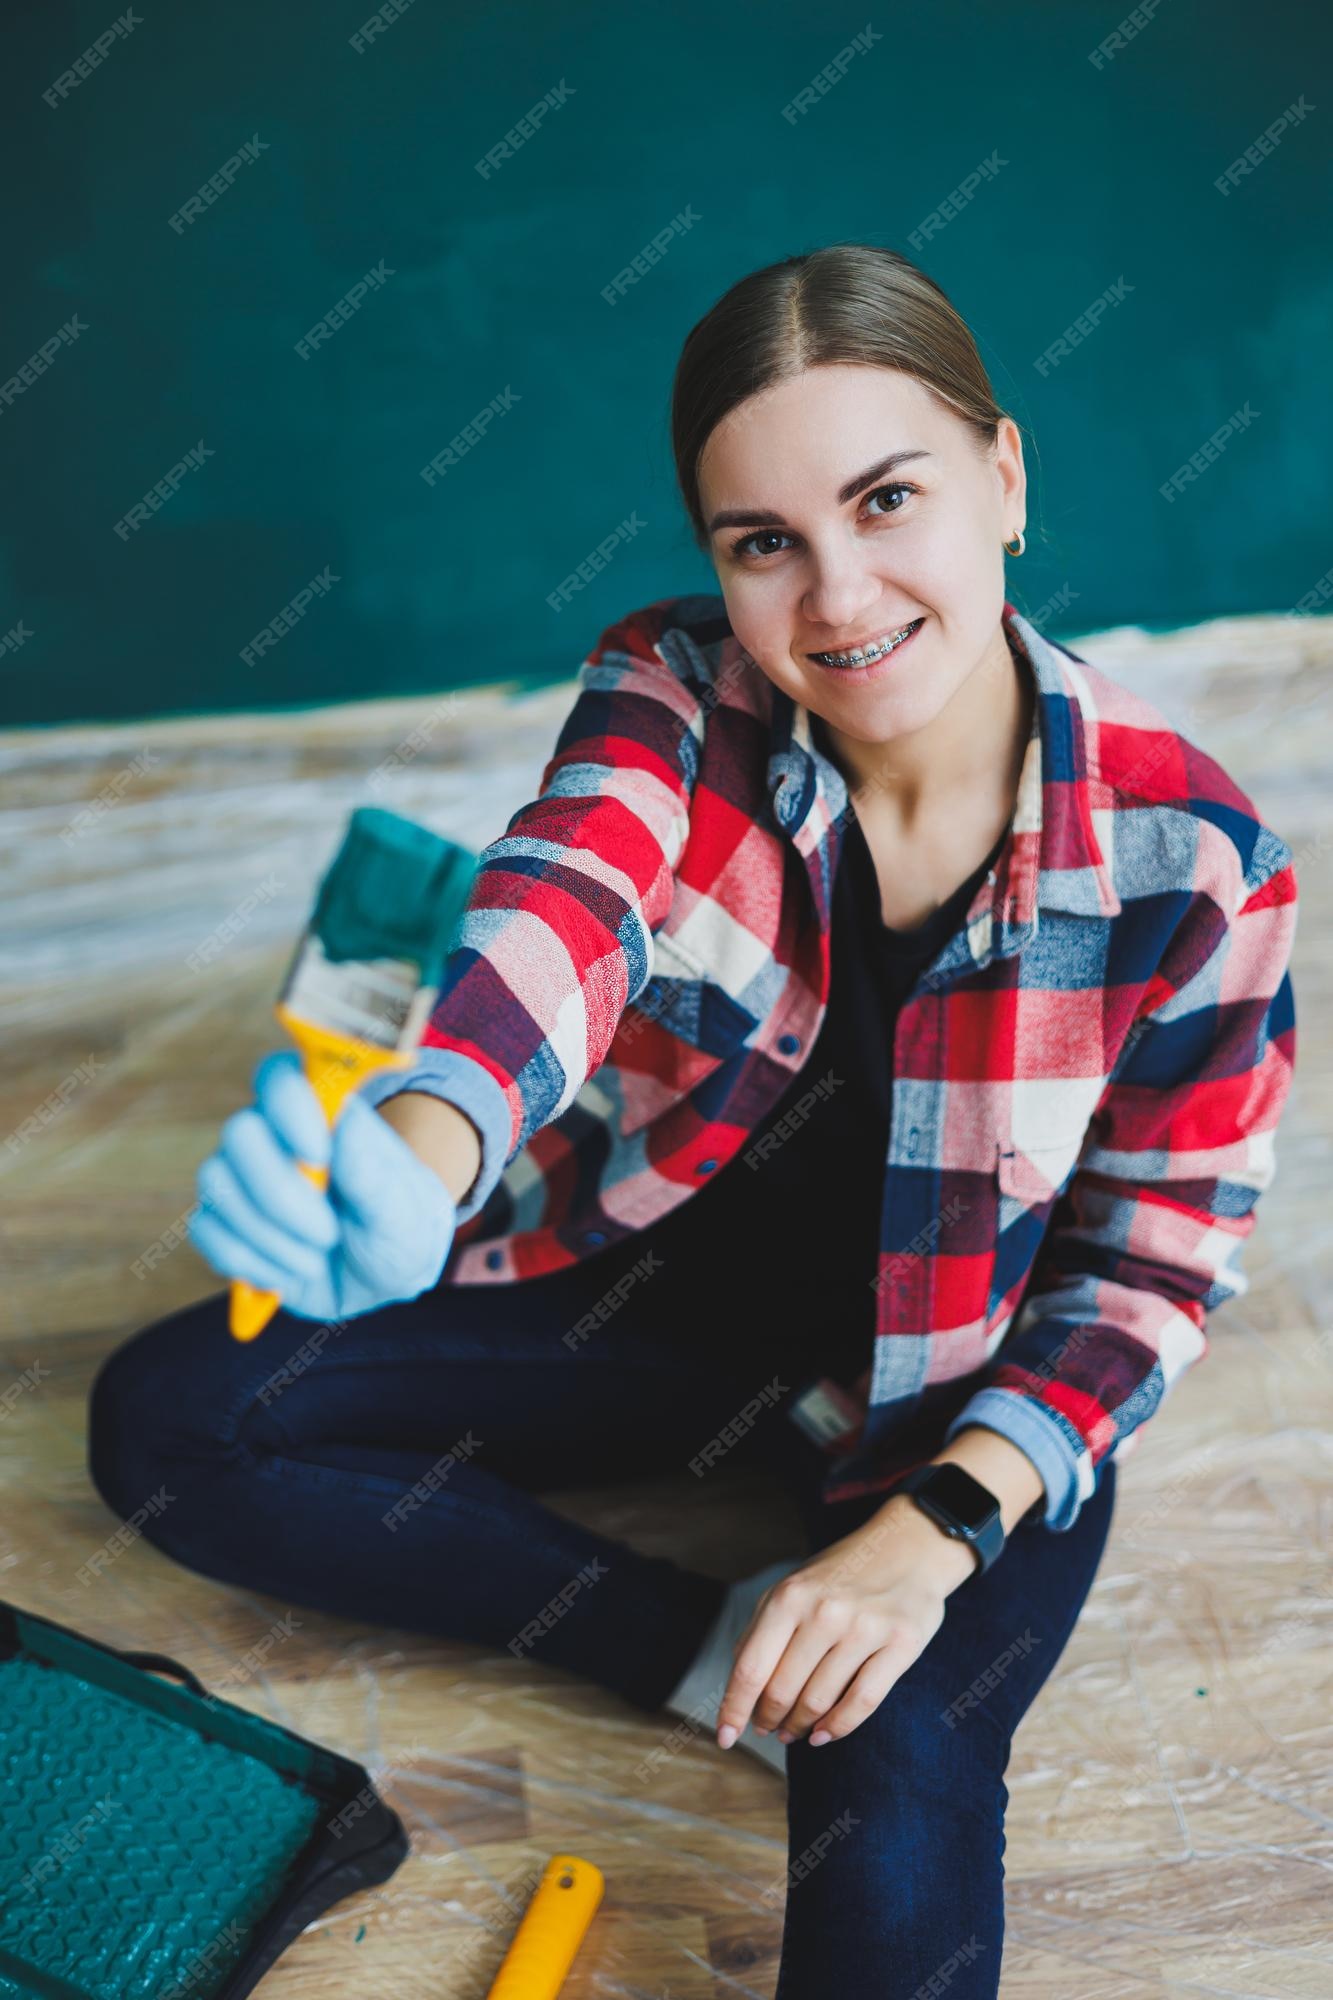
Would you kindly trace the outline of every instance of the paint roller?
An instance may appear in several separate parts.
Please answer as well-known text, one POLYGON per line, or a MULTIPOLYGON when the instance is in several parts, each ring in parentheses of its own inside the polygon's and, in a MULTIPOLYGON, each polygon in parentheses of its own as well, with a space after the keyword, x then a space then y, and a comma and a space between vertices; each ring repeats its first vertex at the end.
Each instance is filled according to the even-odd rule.
POLYGON ((549 1861, 487 1995, 487 2000, 556 2000, 604 1893, 604 1876, 594 1864, 570 1854, 555 1854, 549 1861))

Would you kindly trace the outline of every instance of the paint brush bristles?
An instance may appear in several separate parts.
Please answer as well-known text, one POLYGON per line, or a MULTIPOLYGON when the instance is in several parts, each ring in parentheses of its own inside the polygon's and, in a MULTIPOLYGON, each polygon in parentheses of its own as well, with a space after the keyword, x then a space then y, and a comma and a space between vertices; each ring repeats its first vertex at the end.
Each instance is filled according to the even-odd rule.
POLYGON ((319 935, 308 930, 299 945, 282 990, 278 1004, 300 1018, 320 1023, 329 1030, 393 1051, 415 1049, 439 991, 436 985, 420 985, 421 967, 410 960, 390 959, 330 961, 319 935))

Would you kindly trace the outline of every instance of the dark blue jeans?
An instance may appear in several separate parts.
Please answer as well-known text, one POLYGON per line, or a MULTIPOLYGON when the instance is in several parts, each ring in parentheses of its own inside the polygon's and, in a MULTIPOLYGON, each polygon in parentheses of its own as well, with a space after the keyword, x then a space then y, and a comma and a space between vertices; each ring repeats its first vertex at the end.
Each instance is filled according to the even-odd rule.
MULTIPOLYGON (((92 1385, 89 1412, 89 1474, 109 1508, 126 1518, 164 1487, 168 1496, 142 1532, 188 1569, 321 1612, 505 1650, 588 1677, 647 1712, 658 1711, 694 1656, 725 1592, 726 1581, 644 1554, 566 1518, 537 1497, 543 1488, 586 1486, 684 1466, 777 1374, 786 1387, 819 1372, 811 1334, 803 1352, 774 1326, 821 1323, 818 1312, 743 1310, 714 1325, 697 1280, 643 1282, 594 1333, 564 1339, 632 1260, 621 1251, 613 1267, 605 1256, 541 1279, 491 1286, 448 1286, 328 1329, 280 1311, 252 1344, 227 1333, 225 1290, 147 1326, 107 1357, 92 1385)), ((913 2000, 936 1974, 952 2000, 995 2000, 1003 1935, 1004 1775, 1012 1733, 1061 1653, 1094 1578, 1111 1518, 1115 1472, 1111 1463, 1069 1532, 1019 1526, 997 1563, 950 1594, 941 1628, 874 1713, 848 1736, 813 1749, 803 1738, 788 1750, 788 1856, 785 1874, 763 1888, 769 1907, 786 1907, 778 2000, 913 2000)), ((884 1503, 880 1495, 823 1507, 815 1491, 826 1461, 777 1400, 727 1451, 727 1462, 767 1465, 797 1501, 811 1554, 852 1530, 884 1503)), ((661 1743, 684 1724, 663 1710, 661 1743)), ((713 1714, 688 1740, 713 1742, 713 1714)))

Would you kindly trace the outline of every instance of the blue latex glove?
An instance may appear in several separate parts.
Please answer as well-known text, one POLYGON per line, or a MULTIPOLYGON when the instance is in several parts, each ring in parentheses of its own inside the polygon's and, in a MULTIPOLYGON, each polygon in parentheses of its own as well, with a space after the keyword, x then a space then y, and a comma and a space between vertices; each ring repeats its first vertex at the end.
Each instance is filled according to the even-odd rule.
POLYGON ((457 1206, 441 1181, 365 1099, 353 1092, 343 1104, 332 1132, 295 1051, 266 1055, 254 1073, 256 1104, 232 1115, 222 1127, 218 1149, 200 1165, 196 1179, 200 1205, 186 1225, 189 1241, 219 1273, 281 1294, 284 1310, 318 1321, 352 1316, 419 1295, 439 1280, 453 1240, 457 1206), (331 1167, 328 1189, 320 1191, 299 1171, 298 1160, 331 1167))

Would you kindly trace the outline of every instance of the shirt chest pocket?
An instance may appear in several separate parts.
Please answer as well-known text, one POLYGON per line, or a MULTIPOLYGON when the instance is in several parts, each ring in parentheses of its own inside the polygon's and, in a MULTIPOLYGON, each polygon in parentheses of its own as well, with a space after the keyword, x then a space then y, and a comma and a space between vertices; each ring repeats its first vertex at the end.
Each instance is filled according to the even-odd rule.
POLYGON ((702 1054, 720 1059, 734 1052, 758 1024, 757 1017, 729 992, 712 968, 678 937, 661 930, 654 934, 653 974, 626 1014, 638 1011, 702 1054))
POLYGON ((1080 1127, 1061 1137, 1043 1135, 1041 1140, 1018 1144, 1011 1135, 1003 1135, 997 1142, 996 1169, 998 1184, 1003 1194, 1029 1208, 1053 1201, 1065 1187, 1076 1168, 1087 1134, 1086 1127, 1080 1127))
POLYGON ((1001 1193, 1030 1208, 1051 1203, 1069 1184, 1087 1147, 1094 1143, 1106 1083, 1095 1052, 1067 1045, 1060 1050, 1067 1072, 1014 1079, 1005 1090, 996 1124, 996 1173, 1001 1193))
POLYGON ((686 1096, 738 1053, 757 1024, 757 1017, 731 994, 713 970, 677 938, 660 931, 654 934, 653 975, 625 1010, 608 1052, 609 1061, 620 1064, 622 1075, 621 1133, 629 1136, 686 1096))

